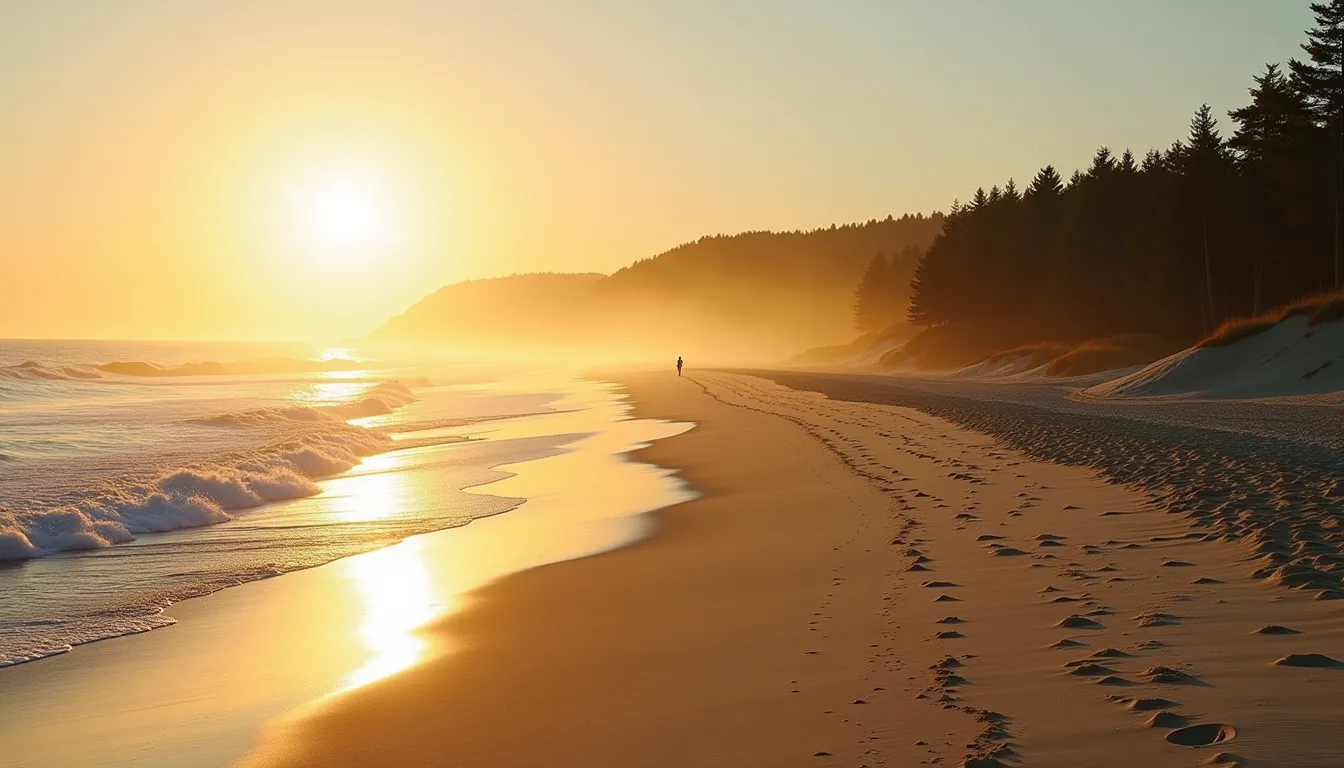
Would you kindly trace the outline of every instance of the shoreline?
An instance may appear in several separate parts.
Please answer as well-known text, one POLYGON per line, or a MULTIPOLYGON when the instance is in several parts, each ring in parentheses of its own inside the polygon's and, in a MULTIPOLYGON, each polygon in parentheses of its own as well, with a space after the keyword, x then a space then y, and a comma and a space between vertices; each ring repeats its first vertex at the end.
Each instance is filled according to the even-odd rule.
MULTIPOLYGON (((542 456, 494 465, 483 479, 460 492, 523 500, 506 512, 408 538, 398 543, 175 603, 166 610, 179 621, 159 629, 78 646, 71 652, 0 670, 1 738, 10 746, 0 764, 17 766, 134 764, 143 766, 224 765, 246 753, 264 721, 305 707, 449 649, 417 637, 416 625, 459 606, 477 586, 513 572, 626 544, 642 535, 641 505, 674 502, 683 491, 662 470, 628 458, 626 449, 685 427, 636 419, 622 397, 602 394, 598 406, 543 415, 560 420, 561 448, 542 456), (607 477, 615 492, 598 505, 583 505, 556 482, 575 472, 607 477), (69 728, 77 728, 91 739, 70 740, 69 728)), ((527 429, 527 416, 515 428, 499 423, 504 440, 527 429)))
POLYGON ((245 768, 351 765, 482 766, 883 765, 1129 765, 1260 764, 1277 759, 1320 765, 1341 747, 1331 729, 1342 671, 1283 659, 1344 656, 1344 623, 1333 603, 1249 577, 1245 547, 1191 530, 1192 521, 1089 467, 1042 461, 1000 439, 888 400, 890 393, 844 390, 841 400, 749 375, 706 371, 678 379, 663 373, 603 374, 623 392, 624 419, 577 442, 589 446, 522 463, 517 474, 471 491, 530 499, 514 511, 408 539, 397 545, 178 604, 191 621, 9 670, 55 663, 71 672, 54 699, 78 700, 87 718, 51 707, 20 719, 43 732, 8 733, 5 742, 21 745, 15 765, 218 765, 235 758, 245 768), (611 480, 596 487, 576 479, 628 476, 636 485, 649 479, 700 495, 661 503, 611 480), (695 428, 657 440, 620 430, 686 422, 695 428), (108 718, 108 702, 125 708, 128 694, 137 697, 128 717, 108 718))

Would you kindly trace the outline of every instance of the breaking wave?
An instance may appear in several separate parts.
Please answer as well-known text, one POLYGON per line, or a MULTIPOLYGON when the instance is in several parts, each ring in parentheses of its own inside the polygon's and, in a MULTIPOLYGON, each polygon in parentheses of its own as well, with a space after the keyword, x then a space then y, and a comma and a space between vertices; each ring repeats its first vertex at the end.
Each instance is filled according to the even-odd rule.
POLYGON ((82 380, 102 378, 102 373, 94 367, 85 365, 53 366, 46 366, 33 360, 18 364, 0 366, 0 377, 22 381, 82 380))
POLYGON ((355 467, 362 458, 388 449, 393 443, 387 435, 346 423, 347 419, 389 413, 417 399, 410 387, 396 380, 373 386, 357 401, 326 407, 271 408, 220 415, 197 422, 220 426, 281 426, 283 437, 253 450, 228 452, 144 477, 103 482, 61 503, 36 504, 29 508, 0 507, 0 561, 30 559, 62 551, 96 549, 131 541, 141 534, 213 525, 233 519, 233 513, 272 502, 314 495, 320 491, 313 479, 336 475, 355 467))
POLYGON ((33 558, 61 551, 101 548, 133 540, 136 535, 211 525, 232 520, 232 512, 258 507, 269 502, 314 495, 320 491, 313 479, 349 471, 365 456, 384 450, 391 443, 387 437, 349 425, 339 432, 308 434, 280 445, 235 458, 232 462, 180 468, 147 481, 124 480, 107 484, 78 501, 64 505, 23 510, 0 508, 0 560, 33 558))
MULTIPOLYGON (((358 399, 350 402, 327 406, 278 406, 228 413, 195 420, 195 423, 217 426, 241 427, 271 425, 286 422, 341 422, 350 419, 389 414, 417 399, 410 386, 400 381, 390 379, 369 389, 358 399)), ((428 380, 416 379, 411 382, 418 386, 428 386, 428 380)))
POLYGON ((249 374, 304 373, 356 370, 364 367, 365 363, 343 359, 320 360, 278 357, 230 362, 196 362, 170 366, 144 361, 112 362, 95 366, 100 371, 121 376, 146 377, 215 376, 249 374))
POLYGON ((45 364, 35 361, 0 366, 0 377, 19 381, 69 381, 101 379, 109 375, 122 377, 147 378, 215 376, 259 374, 284 374, 315 373, 358 370, 367 366, 364 362, 341 359, 323 360, 274 357, 225 363, 212 361, 168 365, 146 361, 117 361, 100 364, 72 365, 45 364))

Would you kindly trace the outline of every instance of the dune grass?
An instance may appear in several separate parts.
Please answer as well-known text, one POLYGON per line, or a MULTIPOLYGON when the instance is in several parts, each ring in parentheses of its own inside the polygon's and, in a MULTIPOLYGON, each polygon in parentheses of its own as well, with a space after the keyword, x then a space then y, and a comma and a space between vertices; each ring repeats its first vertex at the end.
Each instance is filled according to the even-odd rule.
POLYGON ((1048 376, 1059 377, 1079 376, 1147 364, 1178 351, 1179 346, 1161 337, 1150 334, 1126 334, 1089 340, 1072 348, 1052 360, 1046 372, 1048 376))
POLYGON ((1196 346, 1202 348, 1227 346, 1255 336, 1294 316, 1307 315, 1312 326, 1337 320, 1344 319, 1344 290, 1335 290, 1306 297, 1257 315, 1230 319, 1224 322, 1207 338, 1199 342, 1196 346))
POLYGON ((1149 363, 1177 351, 1180 346, 1160 337, 1149 334, 1128 334, 1090 340, 1079 343, 1044 341, 997 349, 994 340, 979 336, 970 336, 956 328, 940 326, 926 329, 902 346, 892 350, 882 357, 879 364, 885 367, 908 365, 927 370, 948 370, 978 363, 1005 363, 1027 357, 1031 368, 1047 366, 1046 375, 1056 377, 1077 376, 1149 363))
POLYGON ((1006 362, 1024 357, 1029 357, 1031 367, 1037 367, 1050 362, 1072 349, 1073 345, 1059 342, 1038 342, 1033 344, 1023 345, 991 354, 982 361, 986 363, 1006 362))
POLYGON ((1322 301, 1313 311, 1310 318, 1311 325, 1318 325, 1329 322, 1344 320, 1344 289, 1333 294, 1324 296, 1322 301))

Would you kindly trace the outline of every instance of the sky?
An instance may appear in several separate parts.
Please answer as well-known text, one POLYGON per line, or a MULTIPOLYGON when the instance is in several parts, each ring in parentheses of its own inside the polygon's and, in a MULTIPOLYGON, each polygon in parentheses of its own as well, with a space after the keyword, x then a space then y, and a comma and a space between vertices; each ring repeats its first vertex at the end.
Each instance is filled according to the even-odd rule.
POLYGON ((762 229, 788 230, 937 210, 1011 176, 1022 186, 1045 163, 1071 173, 1103 145, 1140 152, 1180 139, 1194 110, 1206 101, 1219 116, 1246 102, 1251 79, 1265 64, 1295 57, 1312 21, 1306 0, 610 0, 0 0, 0 338, 291 339, 332 340, 362 335, 441 285, 466 279, 533 271, 610 271, 703 235, 762 229))

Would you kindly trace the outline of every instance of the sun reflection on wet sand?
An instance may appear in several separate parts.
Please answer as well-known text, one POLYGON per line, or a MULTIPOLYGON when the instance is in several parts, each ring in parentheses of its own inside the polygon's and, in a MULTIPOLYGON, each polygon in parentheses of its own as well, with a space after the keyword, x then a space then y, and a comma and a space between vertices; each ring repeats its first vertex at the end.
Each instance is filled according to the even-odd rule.
POLYGON ((402 454, 391 452, 366 458, 354 473, 327 481, 324 491, 329 499, 330 516, 342 522, 364 522, 383 519, 407 512, 404 506, 408 496, 407 479, 395 471, 404 465, 406 459, 402 454))
POLYGON ((362 617, 355 631, 358 641, 368 650, 369 658, 345 678, 342 690, 358 687, 408 668, 420 658, 425 642, 416 635, 416 630, 430 619, 446 610, 446 605, 435 594, 426 566, 419 539, 410 539, 397 545, 347 560, 345 571, 362 603, 362 617))
MULTIPOLYGON (((554 402, 552 413, 497 421, 475 429, 484 442, 505 442, 545 435, 571 435, 563 450, 548 457, 495 467, 507 475, 466 491, 528 500, 510 513, 477 520, 465 527, 409 539, 401 544, 342 561, 362 611, 355 634, 370 657, 344 678, 337 694, 387 677, 450 650, 451 641, 433 626, 446 614, 461 607, 461 596, 499 577, 537 565, 597 553, 647 535, 652 522, 640 514, 694 495, 665 470, 628 459, 623 454, 639 445, 684 431, 690 424, 629 419, 629 406, 603 382, 569 381, 569 392, 554 402)), ((398 471, 404 461, 414 463, 421 452, 415 449, 373 456, 352 473, 325 483, 331 513, 353 522, 401 514, 403 506, 424 506, 434 491, 419 473, 398 471)))

